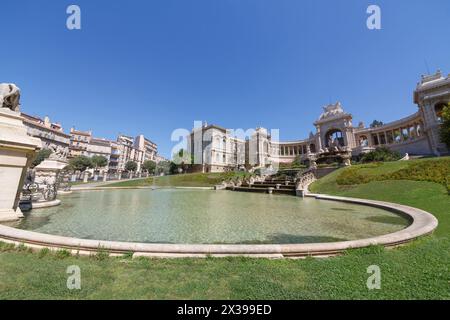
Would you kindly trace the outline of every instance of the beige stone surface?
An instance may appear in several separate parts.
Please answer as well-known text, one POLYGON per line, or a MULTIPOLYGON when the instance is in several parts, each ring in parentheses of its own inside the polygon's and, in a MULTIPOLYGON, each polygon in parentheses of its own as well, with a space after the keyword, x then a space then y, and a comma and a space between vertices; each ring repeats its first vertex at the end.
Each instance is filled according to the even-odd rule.
POLYGON ((20 194, 27 168, 30 164, 36 151, 41 147, 41 140, 28 136, 19 113, 6 108, 0 108, 0 221, 8 221, 16 219, 22 216, 18 204, 20 194))

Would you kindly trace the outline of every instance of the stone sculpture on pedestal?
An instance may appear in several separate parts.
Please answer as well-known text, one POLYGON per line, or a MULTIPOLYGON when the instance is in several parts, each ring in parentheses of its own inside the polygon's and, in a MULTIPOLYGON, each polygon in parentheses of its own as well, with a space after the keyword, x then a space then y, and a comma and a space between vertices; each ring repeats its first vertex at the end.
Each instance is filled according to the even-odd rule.
POLYGON ((31 163, 36 153, 42 147, 40 139, 28 136, 26 128, 23 124, 21 115, 19 111, 20 107, 20 90, 15 84, 0 84, 0 221, 9 221, 16 220, 23 216, 19 206, 20 195, 27 170, 31 163))

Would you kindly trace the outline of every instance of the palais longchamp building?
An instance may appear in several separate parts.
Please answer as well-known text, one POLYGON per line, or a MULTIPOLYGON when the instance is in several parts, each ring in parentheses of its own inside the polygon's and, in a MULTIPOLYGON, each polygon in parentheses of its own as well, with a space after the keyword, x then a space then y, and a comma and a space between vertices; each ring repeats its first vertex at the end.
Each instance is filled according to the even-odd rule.
POLYGON ((276 164, 293 162, 297 157, 302 162, 310 165, 328 157, 339 155, 345 164, 349 164, 351 158, 373 150, 378 147, 384 146, 403 154, 416 155, 434 155, 438 156, 450 153, 447 147, 439 139, 439 129, 442 109, 450 100, 450 74, 445 78, 439 70, 435 75, 422 76, 414 92, 414 102, 418 107, 418 111, 404 118, 377 127, 367 128, 361 123, 357 126, 353 125, 351 114, 345 112, 340 103, 332 104, 325 107, 323 112, 315 123, 316 133, 310 133, 308 138, 296 141, 281 142, 264 128, 258 128, 243 136, 219 126, 206 124, 201 127, 193 129, 187 140, 187 149, 193 156, 196 171, 211 172, 218 172, 227 171, 243 168, 271 167, 276 164))

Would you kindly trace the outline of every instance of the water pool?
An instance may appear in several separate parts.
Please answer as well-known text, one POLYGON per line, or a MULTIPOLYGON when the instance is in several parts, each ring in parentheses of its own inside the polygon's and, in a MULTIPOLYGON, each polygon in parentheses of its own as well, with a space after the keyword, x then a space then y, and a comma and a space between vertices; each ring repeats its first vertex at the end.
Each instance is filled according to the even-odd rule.
POLYGON ((88 239, 154 243, 171 243, 204 244, 300 243, 328 242, 359 239, 391 233, 405 228, 409 223, 406 219, 388 211, 372 207, 339 202, 289 196, 221 191, 182 189, 137 189, 133 190, 106 190, 75 193, 61 197, 62 204, 57 207, 33 210, 22 221, 7 225, 43 233, 88 239))

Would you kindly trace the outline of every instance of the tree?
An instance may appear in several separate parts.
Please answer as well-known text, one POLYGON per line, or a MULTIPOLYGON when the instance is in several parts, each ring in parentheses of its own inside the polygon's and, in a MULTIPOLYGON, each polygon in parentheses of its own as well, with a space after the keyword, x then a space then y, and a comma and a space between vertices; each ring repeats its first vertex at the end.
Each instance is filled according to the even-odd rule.
POLYGON ((93 167, 93 165, 91 159, 91 158, 82 155, 74 158, 69 161, 69 167, 71 170, 84 172, 87 168, 89 168, 93 167))
POLYGON ((156 170, 156 174, 160 174, 162 173, 166 174, 166 175, 170 173, 171 166, 171 162, 169 161, 162 161, 160 162, 159 162, 157 167, 156 170))
POLYGON ((449 103, 444 107, 442 111, 441 117, 442 121, 439 132, 441 141, 446 144, 449 149, 450 147, 450 103, 449 103))
POLYGON ((147 160, 143 162, 142 169, 148 172, 149 173, 154 173, 155 171, 156 166, 156 162, 155 162, 151 160, 147 160))
POLYGON ((375 120, 370 124, 370 128, 374 128, 383 126, 384 123, 381 121, 375 120))
POLYGON ((94 170, 97 170, 99 168, 101 168, 107 166, 108 162, 107 158, 103 156, 99 155, 95 155, 91 157, 92 168, 93 166, 94 170))
POLYGON ((133 172, 137 170, 137 163, 133 161, 128 161, 125 165, 125 170, 129 172, 133 172))
POLYGON ((40 149, 42 150, 38 151, 36 155, 34 160, 33 161, 31 166, 34 167, 38 165, 43 161, 49 157, 51 155, 52 151, 49 149, 40 149))

